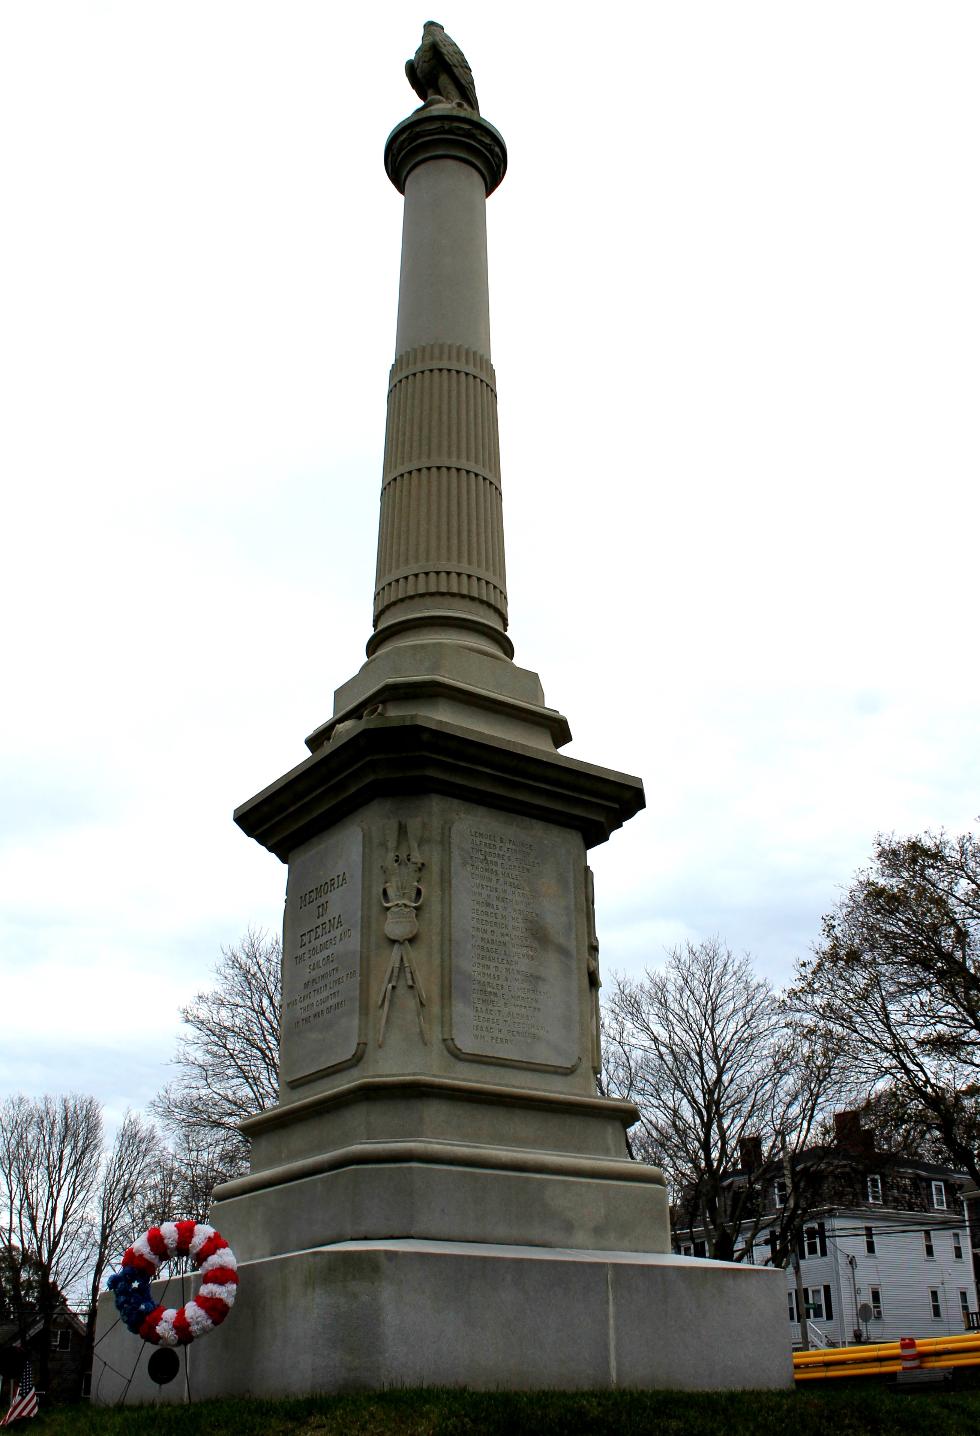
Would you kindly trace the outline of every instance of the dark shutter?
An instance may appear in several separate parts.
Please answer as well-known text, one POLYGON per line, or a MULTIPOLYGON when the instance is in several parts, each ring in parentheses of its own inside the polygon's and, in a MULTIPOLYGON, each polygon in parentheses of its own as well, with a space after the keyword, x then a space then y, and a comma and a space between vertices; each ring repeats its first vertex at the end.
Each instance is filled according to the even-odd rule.
POLYGON ((798 1234, 797 1239, 797 1249, 798 1255, 801 1260, 805 1259, 806 1255, 805 1238, 805 1229, 801 1229, 798 1234))
POLYGON ((824 1284, 823 1289, 824 1299, 825 1319, 829 1321, 833 1319, 833 1308, 830 1285, 824 1284))
POLYGON ((826 1228, 824 1222, 819 1222, 817 1227, 819 1246, 819 1255, 823 1257, 827 1256, 826 1228))
POLYGON ((767 1239, 770 1251, 770 1259, 773 1266, 776 1266, 777 1252, 777 1232, 770 1230, 768 1234, 767 1239))

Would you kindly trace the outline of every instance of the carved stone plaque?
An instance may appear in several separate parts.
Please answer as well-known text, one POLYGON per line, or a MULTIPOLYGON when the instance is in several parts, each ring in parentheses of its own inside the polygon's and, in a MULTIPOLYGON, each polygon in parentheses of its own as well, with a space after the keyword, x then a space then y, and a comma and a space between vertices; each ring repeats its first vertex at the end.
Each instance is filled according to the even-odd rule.
POLYGON ((451 833, 452 912, 452 1040, 461 1055, 572 1070, 579 1061, 579 978, 575 949, 574 839, 563 831, 527 819, 518 824, 489 815, 456 821, 451 833))
POLYGON ((284 922, 281 1062, 283 1079, 292 1085, 357 1058, 360 1033, 362 834, 358 825, 348 825, 308 844, 290 859, 284 922))

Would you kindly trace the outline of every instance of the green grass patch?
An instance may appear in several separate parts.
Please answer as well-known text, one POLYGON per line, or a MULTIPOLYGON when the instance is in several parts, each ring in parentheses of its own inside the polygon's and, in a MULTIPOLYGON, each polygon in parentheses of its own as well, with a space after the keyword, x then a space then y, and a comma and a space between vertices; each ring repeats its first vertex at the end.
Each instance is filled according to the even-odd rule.
POLYGON ((45 1411, 37 1421, 13 1427, 29 1436, 203 1436, 301 1436, 468 1436, 698 1436, 860 1436, 933 1436, 974 1436, 980 1429, 980 1390, 901 1395, 883 1386, 869 1386, 780 1392, 679 1393, 675 1392, 487 1393, 450 1390, 400 1390, 386 1393, 284 1400, 228 1400, 183 1406, 165 1405, 111 1409, 82 1406, 45 1411))

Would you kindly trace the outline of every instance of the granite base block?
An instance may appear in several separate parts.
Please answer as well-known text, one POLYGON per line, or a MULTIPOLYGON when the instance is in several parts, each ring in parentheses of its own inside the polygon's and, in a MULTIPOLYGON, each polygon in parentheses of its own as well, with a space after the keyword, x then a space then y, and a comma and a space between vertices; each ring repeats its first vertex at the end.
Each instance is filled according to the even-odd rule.
POLYGON ((388 1154, 379 1142, 339 1155, 346 1165, 301 1179, 272 1185, 276 1172, 259 1174, 241 1181, 271 1184, 216 1202, 211 1218, 237 1252, 256 1259, 306 1247, 398 1237, 481 1245, 521 1244, 530 1246, 641 1251, 669 1246, 670 1236, 663 1182, 613 1179, 606 1170, 657 1177, 656 1170, 636 1164, 604 1162, 564 1154, 507 1151, 450 1144, 404 1142, 388 1154), (494 1156, 502 1163, 496 1171, 489 1164, 494 1156), (397 1160, 409 1154, 425 1160, 397 1160), (529 1166, 523 1171, 516 1165, 522 1158, 529 1166), (467 1156, 475 1161, 472 1167, 462 1165, 467 1156), (557 1170, 547 1171, 549 1160, 557 1170))
POLYGON ((149 1380, 138 1340, 117 1324, 111 1298, 102 1298, 91 1396, 97 1404, 117 1404, 136 1363, 125 1403, 198 1401, 223 1396, 283 1396, 425 1386, 515 1390, 552 1389, 774 1389, 792 1386, 792 1371, 783 1272, 675 1256, 401 1239, 345 1242, 243 1263, 239 1300, 226 1324, 182 1353, 188 1368, 161 1391, 149 1380))

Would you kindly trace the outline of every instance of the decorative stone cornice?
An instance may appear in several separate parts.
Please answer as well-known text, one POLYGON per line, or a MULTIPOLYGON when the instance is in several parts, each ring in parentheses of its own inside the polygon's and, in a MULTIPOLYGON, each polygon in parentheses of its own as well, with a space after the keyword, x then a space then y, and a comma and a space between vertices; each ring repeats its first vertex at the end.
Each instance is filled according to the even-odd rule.
POLYGON ((386 173, 399 192, 404 194, 406 181, 412 170, 426 161, 445 158, 458 160, 477 169, 483 179, 487 195, 493 192, 502 181, 507 167, 507 151, 503 138, 495 128, 480 116, 449 105, 426 105, 397 125, 386 141, 384 156, 386 173))
POLYGON ((357 1101, 379 1102, 405 1097, 434 1101, 451 1099, 485 1105, 559 1112, 564 1115, 602 1120, 612 1117, 627 1127, 634 1125, 641 1116, 638 1108, 632 1101, 500 1085, 484 1081, 475 1082, 416 1073, 361 1078, 282 1106, 270 1108, 242 1121, 239 1128, 250 1140, 264 1133, 357 1101))
POLYGON ((376 798, 421 793, 438 793, 579 830, 588 848, 598 845, 645 805, 640 779, 494 736, 475 736, 473 730, 421 715, 365 718, 236 810, 235 821, 247 834, 285 862, 293 850, 376 798))

